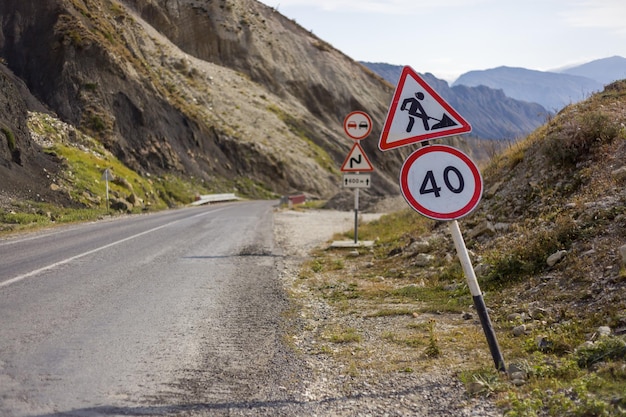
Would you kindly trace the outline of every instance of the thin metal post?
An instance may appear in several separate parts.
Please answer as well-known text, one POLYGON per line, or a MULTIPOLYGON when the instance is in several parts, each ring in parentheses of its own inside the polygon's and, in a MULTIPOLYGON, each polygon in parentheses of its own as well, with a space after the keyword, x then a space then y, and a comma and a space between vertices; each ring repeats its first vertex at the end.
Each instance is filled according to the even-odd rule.
POLYGON ((354 223, 355 221, 354 232, 354 241, 355 245, 358 244, 358 220, 359 200, 359 188, 355 188, 355 204, 354 208, 355 218, 354 223))
POLYGON ((105 172, 106 191, 106 205, 107 215, 109 212, 109 183, 108 168, 105 172))
POLYGON ((457 221, 454 220, 449 222, 449 229, 453 239, 458 256, 467 279, 468 286, 472 295, 475 307, 488 343, 489 347, 495 366, 498 371, 505 371, 505 363, 497 341, 494 329, 490 319, 470 258, 457 221))

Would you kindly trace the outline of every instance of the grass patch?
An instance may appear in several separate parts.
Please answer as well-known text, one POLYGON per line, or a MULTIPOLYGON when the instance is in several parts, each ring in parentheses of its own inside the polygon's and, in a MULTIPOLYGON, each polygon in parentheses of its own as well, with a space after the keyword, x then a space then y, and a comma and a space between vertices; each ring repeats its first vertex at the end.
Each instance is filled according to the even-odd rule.
POLYGON ((0 126, 0 130, 5 136, 7 143, 8 148, 11 152, 15 151, 16 147, 16 140, 14 135, 12 131, 6 127, 4 126, 0 126))
POLYGON ((362 336, 359 333, 357 329, 353 328, 341 328, 334 328, 326 332, 324 338, 331 343, 340 344, 358 343, 362 340, 362 336))
POLYGON ((599 111, 588 111, 573 116, 569 113, 567 118, 557 118, 550 124, 541 148, 543 152, 551 162, 561 165, 573 166, 603 144, 609 143, 619 137, 624 135, 624 127, 617 121, 599 111))
POLYGON ((568 249, 579 234, 580 230, 574 220, 568 215, 559 215, 554 222, 539 227, 530 220, 524 225, 520 226, 520 231, 515 238, 511 240, 505 250, 495 249, 485 255, 486 263, 491 266, 490 271, 484 280, 487 288, 499 288, 504 285, 538 273, 547 268, 546 261, 547 257, 559 250, 568 249))
POLYGON ((25 202, 14 203, 12 208, 6 211, 0 212, 0 234, 5 233, 10 233, 35 229, 42 227, 51 226, 56 224, 71 223, 96 220, 106 214, 104 209, 90 209, 82 208, 62 207, 47 203, 31 201, 23 201, 25 202))

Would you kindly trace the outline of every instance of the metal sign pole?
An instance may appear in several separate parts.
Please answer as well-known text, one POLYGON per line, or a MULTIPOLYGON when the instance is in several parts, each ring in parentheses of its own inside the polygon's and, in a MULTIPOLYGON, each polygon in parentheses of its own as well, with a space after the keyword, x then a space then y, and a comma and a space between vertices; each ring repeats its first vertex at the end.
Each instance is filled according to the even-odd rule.
POLYGON ((107 214, 109 211, 109 205, 110 207, 109 200, 109 180, 110 172, 108 168, 104 170, 104 175, 106 186, 106 206, 107 214))
POLYGON ((355 223, 354 232, 354 241, 355 245, 358 244, 358 220, 359 200, 359 188, 355 188, 355 206, 354 210, 355 216, 354 225, 355 223))
POLYGON ((463 269, 466 277, 469 288, 473 298, 474 304, 486 337, 495 366, 498 371, 505 371, 505 363, 497 341, 494 329, 489 317, 487 309, 473 268, 457 220, 449 221, 449 229, 451 234, 463 269))

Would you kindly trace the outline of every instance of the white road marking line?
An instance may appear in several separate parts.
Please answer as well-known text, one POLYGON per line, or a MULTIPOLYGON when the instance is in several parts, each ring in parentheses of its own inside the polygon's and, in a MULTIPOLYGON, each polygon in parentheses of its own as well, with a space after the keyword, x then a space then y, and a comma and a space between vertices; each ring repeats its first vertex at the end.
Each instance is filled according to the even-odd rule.
POLYGON ((2 282, 0 284, 0 288, 2 288, 36 275, 40 273, 68 263, 75 260, 92 254, 111 247, 164 228, 185 220, 187 220, 215 213, 223 210, 226 208, 221 208, 219 209, 202 213, 174 221, 140 233, 136 234, 120 240, 86 252, 65 259, 44 267, 37 269, 2 282))

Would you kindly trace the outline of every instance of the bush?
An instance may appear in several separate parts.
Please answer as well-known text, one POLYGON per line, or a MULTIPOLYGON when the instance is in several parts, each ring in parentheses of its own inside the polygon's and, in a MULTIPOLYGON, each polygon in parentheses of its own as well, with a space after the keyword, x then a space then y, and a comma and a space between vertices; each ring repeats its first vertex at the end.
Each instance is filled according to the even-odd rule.
POLYGON ((600 144, 611 142, 620 135, 622 127, 619 123, 611 121, 607 115, 599 112, 589 112, 570 118, 561 124, 555 123, 550 127, 542 144, 542 150, 551 162, 562 165, 574 165, 583 159, 600 144))
POLYGON ((524 277, 535 274, 546 268, 546 261, 547 257, 558 250, 568 248, 579 232, 574 220, 567 216, 559 216, 552 227, 541 229, 529 224, 527 232, 509 245, 510 250, 504 253, 498 252, 493 252, 487 256, 487 261, 492 267, 487 277, 487 282, 491 284, 502 284, 507 282, 516 281, 524 277))
POLYGON ((577 351, 577 363, 582 368, 588 368, 597 363, 609 360, 622 360, 626 359, 626 340, 622 338, 612 337, 607 337, 601 339, 591 346, 582 348, 577 351))

